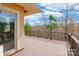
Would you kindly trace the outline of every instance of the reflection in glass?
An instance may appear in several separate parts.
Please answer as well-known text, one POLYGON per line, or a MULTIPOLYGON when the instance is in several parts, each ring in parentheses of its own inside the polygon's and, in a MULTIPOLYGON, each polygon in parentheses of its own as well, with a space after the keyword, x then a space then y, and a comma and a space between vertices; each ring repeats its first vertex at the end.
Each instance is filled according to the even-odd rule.
POLYGON ((3 45, 4 49, 3 51, 5 52, 14 48, 14 30, 15 28, 14 29, 14 25, 15 27, 14 22, 16 18, 16 14, 10 12, 4 11, 0 11, 0 45, 3 45))

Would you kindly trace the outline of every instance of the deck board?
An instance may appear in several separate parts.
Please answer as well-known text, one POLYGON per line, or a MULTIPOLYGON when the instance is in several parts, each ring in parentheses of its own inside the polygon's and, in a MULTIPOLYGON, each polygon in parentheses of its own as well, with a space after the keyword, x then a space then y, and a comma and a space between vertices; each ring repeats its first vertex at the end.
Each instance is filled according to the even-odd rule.
POLYGON ((54 41, 53 39, 52 43, 51 43, 47 41, 42 40, 40 40, 45 38, 39 38, 39 39, 35 37, 28 37, 28 35, 24 41, 24 50, 21 51, 13 55, 14 56, 67 56, 68 54, 67 55, 67 50, 66 43, 63 41, 57 41, 57 44, 55 39, 54 41), (61 44, 62 43, 64 44, 61 44))

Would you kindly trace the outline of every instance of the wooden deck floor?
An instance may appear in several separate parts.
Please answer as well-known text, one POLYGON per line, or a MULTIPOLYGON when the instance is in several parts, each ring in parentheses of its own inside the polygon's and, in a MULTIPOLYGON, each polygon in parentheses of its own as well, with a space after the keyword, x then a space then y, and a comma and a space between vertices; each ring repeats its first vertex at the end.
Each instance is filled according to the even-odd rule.
POLYGON ((24 50, 21 51, 13 55, 14 56, 67 56, 68 55, 67 52, 66 42, 62 41, 60 41, 52 40, 51 42, 48 40, 43 38, 39 38, 39 39, 35 37, 28 37, 28 35, 24 41, 24 50))

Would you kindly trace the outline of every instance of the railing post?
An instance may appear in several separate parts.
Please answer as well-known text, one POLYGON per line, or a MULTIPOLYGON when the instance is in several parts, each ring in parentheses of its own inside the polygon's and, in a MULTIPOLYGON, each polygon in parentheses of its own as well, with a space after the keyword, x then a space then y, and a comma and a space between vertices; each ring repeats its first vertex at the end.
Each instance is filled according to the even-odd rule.
POLYGON ((38 38, 39 36, 39 29, 38 31, 38 38))
POLYGON ((30 37, 31 35, 31 29, 30 31, 30 37))
POLYGON ((52 32, 50 30, 50 40, 52 40, 52 32))
POLYGON ((68 33, 68 40, 67 40, 70 46, 70 53, 72 49, 72 40, 71 35, 72 34, 68 33))

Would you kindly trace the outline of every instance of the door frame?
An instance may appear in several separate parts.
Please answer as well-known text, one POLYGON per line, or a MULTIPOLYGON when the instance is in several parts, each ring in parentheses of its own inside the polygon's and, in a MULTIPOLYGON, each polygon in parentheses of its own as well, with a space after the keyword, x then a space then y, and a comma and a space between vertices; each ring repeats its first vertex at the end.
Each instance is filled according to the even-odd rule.
POLYGON ((1 4, 0 5, 0 9, 6 11, 11 12, 16 14, 15 27, 15 31, 14 29, 15 34, 14 39, 14 45, 15 43, 14 47, 15 45, 14 49, 12 49, 8 51, 3 53, 5 55, 9 55, 17 51, 20 47, 19 43, 20 44, 19 40, 20 38, 19 39, 20 35, 20 12, 14 9, 12 9, 8 7, 4 6, 1 4))

